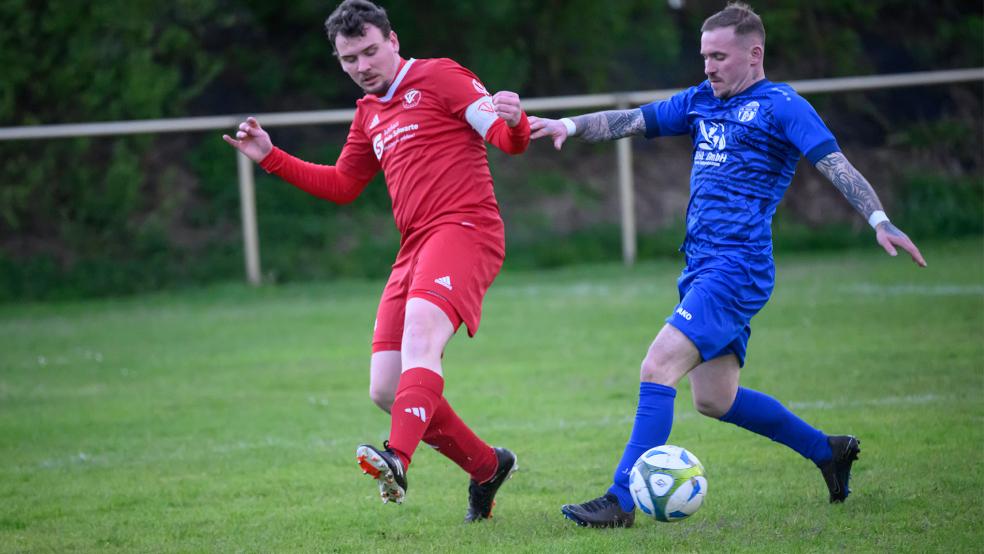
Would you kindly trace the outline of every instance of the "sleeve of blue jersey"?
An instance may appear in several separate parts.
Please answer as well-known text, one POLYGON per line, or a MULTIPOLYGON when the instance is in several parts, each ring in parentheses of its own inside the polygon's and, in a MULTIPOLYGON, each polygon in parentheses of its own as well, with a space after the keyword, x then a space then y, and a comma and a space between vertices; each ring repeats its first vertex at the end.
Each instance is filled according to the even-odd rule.
POLYGON ((822 159, 828 155, 840 151, 839 145, 836 140, 832 138, 817 145, 804 154, 811 164, 815 165, 822 159))
POLYGON ((779 101, 775 104, 777 108, 776 114, 786 134, 787 139, 800 150, 809 161, 814 165, 824 157, 834 152, 840 151, 837 141, 815 110, 807 101, 796 93, 787 96, 787 102, 779 101))
POLYGON ((646 127, 645 138, 650 139, 659 136, 669 136, 686 134, 690 131, 687 122, 688 105, 695 89, 691 88, 678 93, 668 99, 647 104, 641 107, 646 127))
POLYGON ((651 139, 662 135, 659 131, 659 124, 656 107, 658 102, 647 104, 640 107, 643 114, 645 125, 645 138, 651 139))

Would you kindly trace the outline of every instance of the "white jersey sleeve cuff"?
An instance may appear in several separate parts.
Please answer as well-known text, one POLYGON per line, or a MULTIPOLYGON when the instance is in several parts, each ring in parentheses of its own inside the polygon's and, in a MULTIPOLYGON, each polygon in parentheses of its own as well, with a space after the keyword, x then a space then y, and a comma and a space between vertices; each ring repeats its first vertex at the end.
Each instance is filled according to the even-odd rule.
POLYGON ((478 99, 468 106, 466 110, 466 119, 473 129, 484 139, 489 129, 498 117, 495 112, 491 96, 485 96, 478 99))

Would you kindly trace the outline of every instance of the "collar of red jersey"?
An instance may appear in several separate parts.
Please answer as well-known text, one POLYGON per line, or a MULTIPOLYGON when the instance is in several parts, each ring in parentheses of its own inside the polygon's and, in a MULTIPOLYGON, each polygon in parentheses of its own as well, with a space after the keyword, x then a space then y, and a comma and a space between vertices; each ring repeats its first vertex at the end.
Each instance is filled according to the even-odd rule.
POLYGON ((385 103, 391 100, 400 84, 415 61, 415 58, 411 58, 406 60, 393 82, 390 86, 385 96, 376 98, 381 102, 385 103))

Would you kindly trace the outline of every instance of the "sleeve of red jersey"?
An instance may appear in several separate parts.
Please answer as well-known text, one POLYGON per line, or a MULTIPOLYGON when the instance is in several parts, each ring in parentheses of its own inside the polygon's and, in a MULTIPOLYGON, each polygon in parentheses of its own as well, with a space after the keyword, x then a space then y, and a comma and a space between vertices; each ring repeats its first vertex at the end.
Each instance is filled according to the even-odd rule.
POLYGON ((354 201, 379 169, 379 165, 369 143, 361 129, 358 112, 350 130, 349 135, 335 166, 310 163, 293 156, 276 147, 261 161, 260 165, 266 171, 277 175, 289 183, 315 196, 340 204, 345 204, 354 201))
POLYGON ((445 66, 434 74, 439 81, 439 85, 444 94, 449 111, 467 122, 482 138, 508 154, 518 154, 525 151, 530 141, 530 129, 526 114, 522 112, 520 123, 515 127, 510 127, 495 114, 491 96, 479 79, 469 70, 450 60, 444 60, 445 66))

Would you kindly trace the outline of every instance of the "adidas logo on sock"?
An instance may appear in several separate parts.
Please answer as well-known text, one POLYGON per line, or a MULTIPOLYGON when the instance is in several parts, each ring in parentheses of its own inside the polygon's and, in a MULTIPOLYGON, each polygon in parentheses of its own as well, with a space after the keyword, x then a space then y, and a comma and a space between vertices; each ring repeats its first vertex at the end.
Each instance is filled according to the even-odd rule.
POLYGON ((411 414, 419 418, 423 422, 427 422, 426 415, 426 411, 424 407, 415 407, 411 408, 406 408, 403 412, 411 414))
POLYGON ((435 283, 443 286, 449 290, 452 290, 451 280, 450 276, 446 276, 435 279, 435 283))

